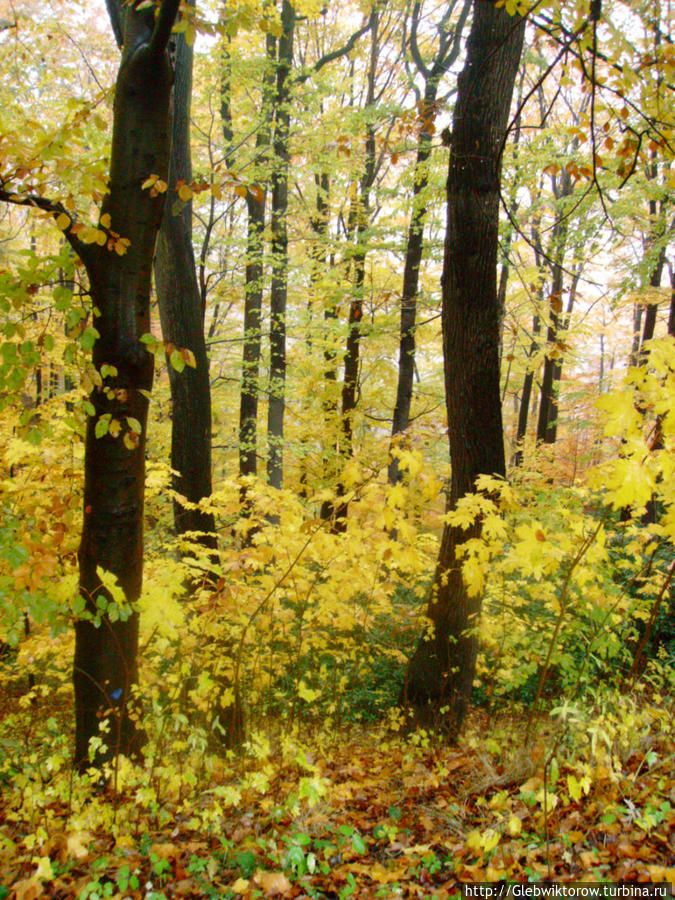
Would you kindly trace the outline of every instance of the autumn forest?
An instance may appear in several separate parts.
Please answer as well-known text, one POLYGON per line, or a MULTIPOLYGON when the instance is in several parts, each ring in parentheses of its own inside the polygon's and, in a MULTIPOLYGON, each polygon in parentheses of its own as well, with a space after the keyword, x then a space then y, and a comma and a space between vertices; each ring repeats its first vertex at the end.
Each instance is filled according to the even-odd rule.
POLYGON ((462 898, 475 886, 535 898, 543 885, 625 885, 625 897, 669 897, 675 880, 675 741, 672 734, 675 649, 675 61, 671 0, 347 0, 339 6, 309 0, 0 0, 0 895, 0 900, 134 898, 462 898))

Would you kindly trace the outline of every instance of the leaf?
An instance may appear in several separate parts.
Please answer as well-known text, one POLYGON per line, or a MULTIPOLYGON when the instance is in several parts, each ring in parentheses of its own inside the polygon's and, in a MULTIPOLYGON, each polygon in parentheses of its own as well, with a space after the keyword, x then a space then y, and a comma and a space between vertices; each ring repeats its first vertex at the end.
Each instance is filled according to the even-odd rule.
POLYGON ((127 417, 126 420, 129 427, 132 431, 138 435, 140 435, 142 431, 142 427, 140 422, 136 419, 132 417, 127 417))
POLYGON ((54 874, 50 858, 46 856, 37 858, 37 867, 34 876, 36 878, 42 879, 49 881, 53 880, 54 874))
POLYGON ((12 889, 14 900, 35 900, 42 895, 44 891, 43 884, 35 877, 22 880, 14 884, 12 889))
POLYGON ((171 351, 169 359, 171 365, 177 372, 181 373, 185 369, 186 363, 180 350, 176 349, 171 351))
POLYGON ((283 872, 257 872, 254 876, 253 880, 263 891, 266 896, 288 895, 292 889, 291 883, 283 872))
POLYGON ((298 696, 302 699, 309 703, 311 703, 321 695, 321 690, 314 690, 305 685, 304 681, 301 680, 298 686, 298 696))
POLYGON ((187 184, 183 184, 178 187, 178 195, 181 200, 185 202, 190 201, 193 196, 193 192, 191 187, 187 184))
POLYGON ((248 192, 247 187, 241 184, 237 184, 234 189, 235 194, 240 197, 244 199, 247 197, 248 192))
POLYGON ((109 429, 111 418, 111 414, 103 414, 97 421, 95 427, 95 438, 101 438, 107 434, 109 429))
POLYGON ((158 180, 160 176, 153 174, 148 177, 145 182, 141 185, 141 190, 145 190, 154 186, 158 180))
POLYGON ((521 833, 522 829, 522 822, 520 818, 513 813, 509 818, 507 826, 508 833, 512 836, 516 837, 521 833))
POLYGON ((190 350, 186 348, 181 348, 181 354, 187 366, 191 368, 196 368, 196 361, 194 353, 190 350))
POLYGON ((361 835, 355 832, 352 836, 352 845, 354 852, 360 855, 365 855, 367 852, 367 847, 361 835))
POLYGON ((57 226, 60 230, 65 231, 69 228, 71 224, 71 220, 69 216, 65 213, 61 213, 56 217, 56 222, 57 226))
POLYGON ((100 218, 100 224, 103 228, 108 229, 111 227, 111 217, 109 213, 104 213, 100 218))
POLYGON ((234 891, 232 892, 243 894, 248 888, 250 881, 240 876, 234 883, 229 886, 229 890, 234 891))

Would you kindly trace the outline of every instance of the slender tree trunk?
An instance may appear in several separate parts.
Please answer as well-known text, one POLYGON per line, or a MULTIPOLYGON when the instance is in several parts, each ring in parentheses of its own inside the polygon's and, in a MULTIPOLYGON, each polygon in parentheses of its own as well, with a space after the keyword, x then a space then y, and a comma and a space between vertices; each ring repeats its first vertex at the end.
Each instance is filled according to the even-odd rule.
POLYGON ((290 118, 290 82, 289 75, 293 59, 293 45, 295 22, 295 11, 289 0, 282 0, 281 19, 282 34, 279 39, 275 104, 274 153, 274 166, 272 178, 271 242, 272 258, 272 275, 270 297, 270 375, 269 386, 267 478, 270 485, 280 490, 283 479, 283 460, 286 360, 286 316, 288 261, 287 215, 290 118))
MULTIPOLYGON (((243 476, 257 475, 257 444, 260 366, 261 348, 261 325, 264 273, 264 235, 267 192, 266 173, 262 174, 253 190, 249 190, 246 198, 248 215, 245 283, 244 334, 239 420, 239 474, 243 476)), ((272 93, 274 88, 276 47, 276 38, 268 33, 266 40, 266 66, 263 76, 261 91, 261 121, 256 135, 255 154, 264 168, 269 147, 272 116, 272 93)), ((228 146, 233 138, 229 111, 229 96, 228 92, 227 109, 223 108, 224 135, 228 146)), ((229 79, 222 91, 229 91, 229 79)))
MULTIPOLYGON (((516 449, 513 459, 513 467, 522 466, 524 455, 524 443, 527 432, 529 410, 534 379, 534 371, 529 366, 523 381, 518 417, 516 437, 516 449)), ((540 316, 536 313, 533 318, 532 335, 533 336, 528 358, 532 358, 537 351, 539 345, 538 340, 540 329, 540 316)))
MULTIPOLYGON (((461 497, 474 490, 479 474, 505 475, 499 375, 499 313, 496 276, 498 247, 500 165, 513 89, 522 47, 525 22, 493 4, 476 0, 464 69, 459 78, 447 188, 448 211, 443 273, 443 342, 452 475, 448 508, 453 509, 461 497)), ((446 524, 426 615, 433 624, 433 635, 422 637, 409 664, 403 696, 420 722, 442 725, 451 735, 460 729, 470 700, 477 650, 476 632, 482 599, 468 594, 454 550, 467 539, 480 534, 480 522, 467 530, 446 524)))
POLYGON ((400 480, 398 458, 391 453, 397 443, 397 437, 405 432, 409 425, 414 379, 415 355, 415 332, 419 271, 423 253, 424 224, 426 219, 427 205, 424 196, 428 183, 428 163, 431 152, 431 125, 437 90, 436 82, 427 85, 424 101, 424 117, 420 130, 414 171, 412 210, 407 239, 401 303, 398 378, 392 428, 392 437, 388 470, 388 483, 393 484, 400 480))
MULTIPOLYGON (((375 180, 376 164, 375 124, 369 120, 366 127, 364 170, 359 185, 359 196, 355 207, 356 215, 356 244, 352 258, 354 267, 353 296, 350 304, 341 401, 341 413, 340 464, 344 463, 353 454, 353 422, 358 396, 361 332, 367 251, 368 247, 368 232, 371 224, 370 193, 375 180)), ((371 45, 366 104, 365 109, 372 109, 375 101, 375 86, 376 72, 379 55, 379 12, 375 7, 371 15, 371 45)), ((337 485, 337 501, 334 513, 334 526, 336 531, 345 531, 348 503, 344 501, 345 489, 341 481, 337 485)))
MULTIPOLYGON (((563 365, 563 352, 561 348, 553 362, 551 388, 549 406, 549 422, 546 431, 546 443, 555 444, 557 437, 559 406, 559 396, 563 365)), ((576 297, 576 293, 581 272, 580 266, 573 276, 569 291, 567 307, 564 316, 561 329, 563 335, 568 331, 576 297)))
POLYGON ((127 252, 121 256, 106 247, 85 251, 93 304, 100 312, 95 324, 100 336, 93 347, 93 363, 99 371, 104 364, 113 367, 116 373, 105 378, 106 390, 95 390, 90 397, 96 413, 88 420, 85 445, 84 518, 79 554, 80 590, 88 617, 77 620, 74 671, 76 728, 75 761, 79 767, 87 766, 89 741, 97 735, 104 719, 110 726, 103 738, 107 749, 96 752, 97 760, 109 759, 117 752, 132 754, 139 752, 143 738, 132 714, 132 689, 137 680, 138 612, 113 620, 101 611, 98 598, 113 599, 102 587, 99 569, 115 575, 132 610, 140 595, 142 583, 143 541, 144 467, 148 398, 153 378, 153 359, 139 339, 150 329, 150 298, 153 252, 163 213, 164 197, 141 187, 151 173, 166 181, 168 177, 171 131, 170 101, 173 75, 166 48, 178 7, 178 0, 164 0, 155 19, 154 9, 125 8, 123 32, 123 51, 115 92, 109 193, 102 203, 101 225, 109 221, 109 231, 129 240, 127 252), (96 428, 106 415, 121 424, 121 434, 96 437, 96 428))
MULTIPOLYGON (((193 50, 182 35, 177 38, 176 68, 171 156, 168 179, 168 201, 158 239, 155 263, 155 278, 163 337, 165 341, 177 347, 191 349, 195 358, 196 368, 187 367, 180 373, 168 365, 172 404, 172 430, 171 459, 174 489, 192 505, 210 496, 212 487, 211 444, 212 429, 209 366, 205 343, 202 299, 197 277, 192 238, 192 203, 179 201, 175 185, 180 181, 190 184, 192 180, 190 141, 190 113, 192 86, 193 50)), ((196 532, 200 534, 199 541, 209 547, 216 547, 214 516, 199 509, 189 508, 174 500, 174 520, 177 533, 196 532)))

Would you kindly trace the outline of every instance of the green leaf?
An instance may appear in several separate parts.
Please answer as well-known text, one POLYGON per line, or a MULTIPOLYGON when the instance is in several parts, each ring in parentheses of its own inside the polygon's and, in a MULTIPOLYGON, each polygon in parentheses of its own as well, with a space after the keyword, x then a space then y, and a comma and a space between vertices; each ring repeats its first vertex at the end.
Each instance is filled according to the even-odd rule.
POLYGON ((96 423, 95 428, 95 434, 96 438, 100 438, 107 434, 109 430, 111 418, 111 414, 105 414, 100 417, 96 423))
POLYGON ((170 362, 172 366, 177 372, 181 373, 185 369, 186 363, 184 358, 179 350, 173 350, 170 356, 170 362))
POLYGON ((360 855, 363 855, 367 853, 367 847, 361 835, 357 832, 352 835, 352 845, 354 852, 360 855))

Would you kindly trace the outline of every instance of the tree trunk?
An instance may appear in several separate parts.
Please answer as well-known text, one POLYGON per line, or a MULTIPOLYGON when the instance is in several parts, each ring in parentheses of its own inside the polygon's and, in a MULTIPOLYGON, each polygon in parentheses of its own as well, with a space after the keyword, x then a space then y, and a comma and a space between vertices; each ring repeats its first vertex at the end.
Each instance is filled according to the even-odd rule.
MULTIPOLYGON (((208 359, 206 350, 201 293, 197 278, 192 238, 192 203, 180 201, 176 193, 176 182, 191 183, 190 120, 193 50, 182 35, 177 38, 176 70, 171 155, 168 179, 168 202, 158 239, 155 263, 155 278, 163 337, 165 341, 179 348, 188 348, 194 353, 196 368, 187 367, 180 373, 168 365, 172 404, 172 429, 171 464, 174 471, 173 488, 193 505, 211 495, 211 403, 208 359)), ((174 521, 177 534, 199 532, 200 542, 209 547, 216 547, 214 516, 197 509, 188 508, 174 500, 174 521)))
MULTIPOLYGON (((125 8, 123 36, 124 47, 116 85, 109 193, 102 203, 101 226, 129 241, 127 252, 121 256, 106 246, 87 251, 83 257, 89 274, 93 306, 101 313, 95 321, 100 336, 93 349, 93 362, 100 373, 102 365, 114 366, 115 373, 105 376, 105 390, 94 390, 90 398, 96 412, 88 421, 86 434, 83 531, 79 550, 80 592, 90 617, 97 614, 97 600, 112 598, 102 587, 99 568, 115 575, 128 603, 133 608, 142 590, 144 469, 148 398, 153 378, 153 358, 138 339, 150 329, 150 296, 153 254, 163 212, 163 195, 141 187, 151 174, 168 179, 171 132, 170 104, 173 75, 166 48, 178 7, 178 0, 163 0, 156 20, 153 9, 125 8), (116 438, 110 431, 98 438, 95 429, 105 415, 120 423, 121 432, 116 438)), ((109 731, 102 736, 107 749, 95 753, 96 761, 112 758, 116 753, 135 754, 141 749, 142 737, 132 713, 132 689, 137 680, 138 614, 135 610, 124 620, 102 613, 99 602, 100 625, 91 618, 77 620, 74 671, 76 728, 75 763, 82 768, 87 766, 89 741, 97 735, 103 719, 108 721, 109 731)))
POLYGON ((423 251, 423 236, 427 210, 427 205, 423 198, 428 182, 428 162, 431 152, 431 124, 436 96, 436 83, 431 83, 424 95, 424 113, 430 121, 423 121, 420 131, 414 171, 412 211, 408 234, 404 267, 401 304, 398 377, 392 428, 392 437, 388 470, 388 483, 393 484, 400 480, 398 458, 391 451, 396 446, 397 436, 405 432, 409 425, 414 377, 415 357, 415 330, 419 272, 423 251))
POLYGON ((290 113, 290 84, 289 75, 292 64, 295 21, 295 11, 289 0, 283 0, 281 12, 282 33, 279 39, 275 103, 274 162, 272 181, 272 195, 271 224, 272 275, 270 295, 270 375, 269 386, 267 478, 270 485, 280 490, 283 479, 283 457, 286 367, 286 320, 288 253, 287 220, 290 113))
MULTIPOLYGON (((361 326, 363 309, 363 296, 365 280, 365 266, 368 247, 368 232, 371 223, 370 196, 376 173, 376 162, 375 125, 370 120, 366 126, 364 170, 359 183, 359 195, 354 208, 356 213, 356 244, 353 254, 354 275, 352 300, 350 304, 342 389, 340 422, 341 430, 339 459, 341 467, 353 454, 353 419, 357 404, 360 361, 361 326)), ((375 82, 379 51, 379 12, 375 7, 370 17, 371 27, 371 49, 365 110, 372 109, 375 101, 375 82)), ((344 501, 345 489, 341 479, 337 486, 337 500, 333 514, 335 531, 345 531, 348 503, 344 501)))
MULTIPOLYGON (((257 443, 260 363, 261 347, 261 320, 263 293, 265 212, 267 191, 265 178, 260 178, 253 191, 249 190, 246 198, 248 215, 245 284, 244 335, 239 421, 239 472, 240 476, 257 475, 257 443)), ((255 156, 264 162, 269 147, 272 109, 271 105, 274 80, 274 64, 276 53, 276 39, 269 33, 266 39, 266 64, 261 90, 262 118, 256 137, 255 156)), ((232 133, 229 113, 223 118, 226 141, 231 142, 232 133)))
MULTIPOLYGON (((499 312, 496 277, 498 245, 500 165, 513 89, 522 47, 525 22, 493 4, 475 0, 465 66, 459 78, 447 188, 447 224, 443 273, 443 341, 450 450, 452 469, 449 508, 453 509, 461 497, 474 490, 479 474, 505 474, 499 378, 499 312)), ((477 652, 477 627, 482 598, 469 596, 454 554, 458 545, 480 533, 480 522, 466 531, 446 524, 426 614, 433 624, 433 635, 422 637, 409 664, 403 699, 412 706, 417 720, 457 734, 469 704, 477 652)))
MULTIPOLYGON (((524 443, 527 432, 529 409, 534 379, 534 371, 529 367, 524 378, 519 409, 516 437, 516 448, 513 459, 514 468, 522 465, 524 456, 524 443)), ((533 357, 538 348, 538 340, 540 329, 540 321, 539 314, 534 314, 532 332, 533 337, 528 356, 533 357)))

